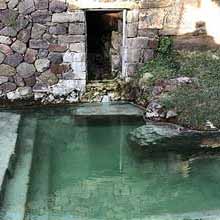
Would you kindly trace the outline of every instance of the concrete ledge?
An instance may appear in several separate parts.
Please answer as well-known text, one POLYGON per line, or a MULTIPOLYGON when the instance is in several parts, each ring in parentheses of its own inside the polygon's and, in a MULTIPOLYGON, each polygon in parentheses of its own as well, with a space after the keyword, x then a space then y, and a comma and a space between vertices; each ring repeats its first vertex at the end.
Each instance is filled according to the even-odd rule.
POLYGON ((20 119, 20 115, 16 114, 8 113, 4 112, 0 112, 0 193, 2 198, 3 196, 4 186, 7 181, 8 178, 13 175, 13 171, 12 167, 13 163, 15 160, 15 150, 17 139, 17 132, 19 124, 20 119))

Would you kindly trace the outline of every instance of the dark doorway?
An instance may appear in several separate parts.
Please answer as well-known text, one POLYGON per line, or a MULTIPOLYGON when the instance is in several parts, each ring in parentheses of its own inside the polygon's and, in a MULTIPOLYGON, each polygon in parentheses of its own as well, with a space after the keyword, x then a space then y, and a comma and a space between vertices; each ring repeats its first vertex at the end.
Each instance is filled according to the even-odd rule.
POLYGON ((113 11, 88 11, 86 15, 87 23, 87 39, 88 49, 87 53, 88 63, 88 80, 99 80, 112 79, 116 77, 121 71, 121 58, 122 32, 123 26, 122 17, 122 13, 113 11))

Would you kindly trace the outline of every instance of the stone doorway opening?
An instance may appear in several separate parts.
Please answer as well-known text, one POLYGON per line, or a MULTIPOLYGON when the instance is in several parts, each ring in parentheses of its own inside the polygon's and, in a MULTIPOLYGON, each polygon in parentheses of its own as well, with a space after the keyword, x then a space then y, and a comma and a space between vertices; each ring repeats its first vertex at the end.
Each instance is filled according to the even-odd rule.
POLYGON ((122 59, 123 29, 123 11, 86 11, 87 33, 87 60, 88 80, 106 80, 113 79, 121 74, 122 70, 122 59))

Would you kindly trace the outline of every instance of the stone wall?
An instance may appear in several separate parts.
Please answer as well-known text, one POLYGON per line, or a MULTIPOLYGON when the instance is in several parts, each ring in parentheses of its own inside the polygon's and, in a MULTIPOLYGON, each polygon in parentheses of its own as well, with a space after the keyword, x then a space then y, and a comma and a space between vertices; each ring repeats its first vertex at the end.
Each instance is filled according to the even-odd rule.
POLYGON ((86 51, 85 18, 84 11, 79 11, 67 12, 69 6, 64 2, 59 1, 37 0, 27 0, 19 1, 15 0, 5 1, 0 0, 0 92, 1 100, 30 99, 44 103, 74 102, 78 100, 79 95, 84 91, 86 82, 86 51))
MULTIPOLYGON (((127 24, 126 43, 122 55, 125 62, 123 67, 126 74, 122 77, 133 77, 141 66, 154 57, 154 52, 158 45, 159 38, 164 35, 170 35, 175 36, 193 33, 193 36, 200 34, 209 36, 213 45, 220 44, 220 29, 216 27, 215 22, 220 16, 219 5, 213 0, 139 0, 115 1, 111 0, 107 1, 73 0, 0 0, 0 101, 11 101, 25 99, 43 103, 58 103, 79 101, 80 96, 85 91, 87 74, 86 22, 85 13, 86 9, 107 9, 111 8, 118 9, 127 9, 127 24)), ((184 48, 188 43, 190 46, 199 42, 193 38, 190 45, 188 39, 177 38, 177 43, 184 48)), ((210 40, 206 43, 210 45, 210 40)), ((205 43, 202 38, 201 42, 205 43)))

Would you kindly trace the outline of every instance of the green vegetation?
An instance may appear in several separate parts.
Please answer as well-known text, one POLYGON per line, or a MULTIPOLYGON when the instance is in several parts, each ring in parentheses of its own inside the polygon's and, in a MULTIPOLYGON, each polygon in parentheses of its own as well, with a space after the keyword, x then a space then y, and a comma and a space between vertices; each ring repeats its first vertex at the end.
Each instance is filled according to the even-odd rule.
POLYGON ((165 94, 160 97, 160 102, 168 109, 172 108, 176 110, 179 116, 177 121, 181 124, 188 127, 200 129, 205 129, 205 125, 207 121, 211 121, 215 126, 220 127, 220 50, 201 52, 172 51, 172 40, 168 37, 161 39, 160 45, 158 51, 158 56, 153 60, 145 65, 144 67, 140 72, 140 78, 143 78, 146 73, 153 75, 148 82, 148 86, 153 87, 156 81, 163 79, 169 79, 184 76, 192 77, 194 82, 194 83, 179 87, 174 91, 165 94))

